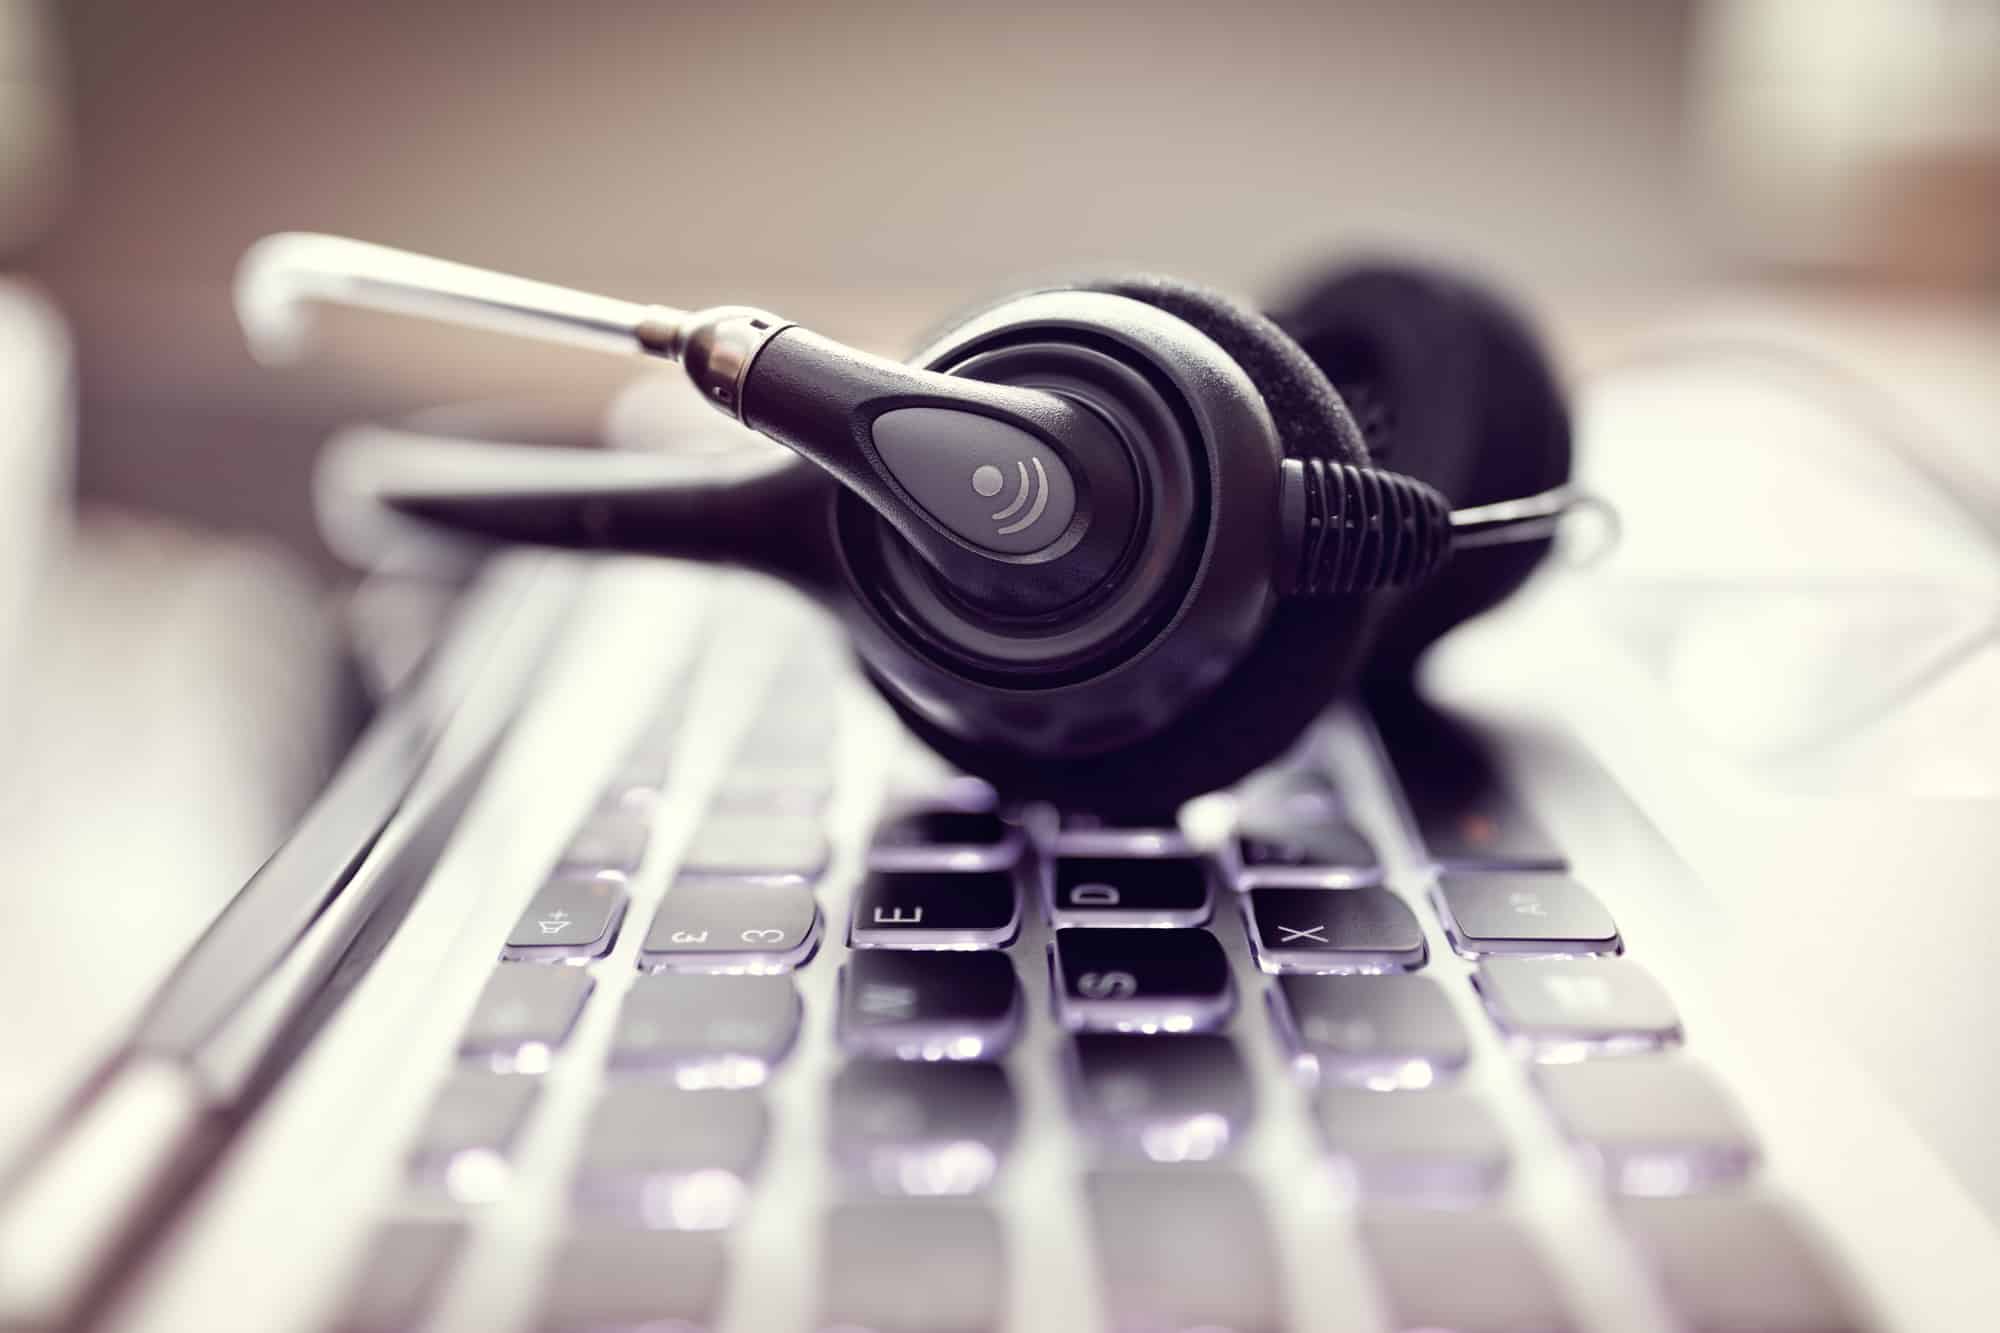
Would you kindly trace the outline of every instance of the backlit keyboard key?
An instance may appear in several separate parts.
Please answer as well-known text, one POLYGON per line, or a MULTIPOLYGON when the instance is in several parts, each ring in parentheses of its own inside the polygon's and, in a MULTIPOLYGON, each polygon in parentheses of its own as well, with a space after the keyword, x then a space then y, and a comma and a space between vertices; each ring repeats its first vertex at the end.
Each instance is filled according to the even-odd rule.
POLYGON ((1513 1221, 1494 1213, 1432 1210, 1372 1209, 1363 1215, 1358 1230, 1390 1319, 1389 1327, 1400 1333, 1452 1330, 1456 1333, 1570 1333, 1578 1327, 1568 1313, 1542 1254, 1513 1221))
POLYGON ((1020 989, 1011 958, 1000 952, 923 952, 878 950, 851 953, 842 972, 840 1034, 845 1046, 858 1053, 919 1060, 991 1058, 1004 1052, 1014 1039, 1022 1019, 1020 989))
POLYGON ((1372 693, 1367 702, 1429 857, 1446 870, 1483 869, 1564 870, 1567 862, 1555 843, 1506 786, 1487 748, 1466 724, 1429 706, 1401 686, 1372 693))
POLYGON ((540 1080, 476 1071, 459 1071, 448 1077, 422 1123, 410 1151, 410 1167, 417 1177, 441 1187, 462 1203, 488 1202, 503 1193, 510 1177, 509 1156, 540 1090, 540 1080))
POLYGON ((751 1087, 761 1083, 791 1047, 798 1033, 803 1005, 790 978, 782 975, 709 975, 664 973, 638 977, 622 1004, 613 1036, 609 1062, 619 1072, 664 1075, 685 1088, 751 1087))
POLYGON ((768 1114, 758 1091, 688 1091, 666 1087, 627 1084, 603 1093, 586 1127, 575 1183, 577 1205, 592 1213, 661 1229, 704 1230, 729 1226, 745 1200, 749 1180, 761 1156, 768 1133, 768 1114))
POLYGON ((1118 1333, 1159 1333, 1163 1330, 1226 1330, 1230 1333, 1278 1333, 1288 1326, 1269 1219, 1259 1197, 1242 1177, 1215 1168, 1191 1167, 1174 1170, 1155 1168, 1093 1172, 1085 1185, 1094 1236, 1108 1328, 1118 1333))
POLYGON ((1235 845, 1239 888, 1268 883, 1334 886, 1380 882, 1382 869, 1376 848, 1350 819, 1346 804, 1330 782, 1317 773, 1297 771, 1251 780, 1240 795, 1235 845))
POLYGON ((1379 1090, 1426 1087, 1458 1073, 1470 1058, 1470 1038, 1445 994, 1433 979, 1415 975, 1289 975, 1278 978, 1272 1000, 1273 1015, 1295 1059, 1309 1079, 1326 1084, 1362 1087, 1379 1090))
POLYGON ((961 1195, 981 1192, 992 1183, 1015 1137, 1017 1110, 1010 1082, 1001 1066, 986 1062, 929 1062, 859 1059, 848 1062, 834 1078, 830 1091, 830 1151, 851 1179, 876 1193, 919 1196, 961 1195))
POLYGON ((989 810, 970 810, 945 807, 909 808, 884 820, 872 835, 868 857, 872 870, 942 870, 973 871, 1010 869, 1020 860, 1026 841, 1021 829, 989 810))
POLYGON ((1455 950, 1468 957, 1499 954, 1544 955, 1618 954, 1623 945, 1611 916, 1588 890, 1568 876, 1556 874, 1498 873, 1490 874, 1445 874, 1434 891, 1440 914, 1455 950))
POLYGON ((1205 924, 1212 913, 1212 887, 1206 860, 1193 856, 1161 856, 1138 858, 1062 855, 1054 859, 1049 888, 1049 917, 1056 926, 1186 927, 1205 924))
POLYGON ((1016 875, 1010 870, 971 872, 955 870, 876 870, 869 873, 855 891, 849 942, 856 948, 949 949, 1000 948, 1012 942, 1020 929, 1021 895, 1016 875))
POLYGON ((1427 958, 1427 946, 1421 927, 1410 909, 1396 894, 1385 888, 1367 886, 1341 889, 1282 887, 1252 888, 1243 898, 1254 951, 1261 967, 1268 972, 1375 973, 1421 968, 1427 958))
POLYGON ((772 972, 787 971, 808 961, 818 942, 819 913, 811 891, 802 884, 748 880, 711 880, 683 879, 671 886, 655 916, 642 947, 639 966, 650 970, 772 972))
POLYGON ((844 1333, 992 1333, 1006 1325, 1008 1285, 1005 1242, 997 1217, 982 1204, 959 1201, 887 1201, 843 1204, 829 1211, 824 1219, 821 1258, 822 1309, 819 1329, 844 1333))
POLYGON ((724 1238, 711 1232, 667 1232, 587 1223, 569 1235, 550 1257, 536 1330, 540 1333, 601 1333, 659 1329, 693 1333, 714 1327, 728 1269, 724 1238))
POLYGON ((826 837, 817 817, 779 814, 766 815, 722 812, 709 815, 698 828, 682 859, 681 868, 685 875, 758 878, 803 882, 816 878, 824 868, 830 853, 826 837))
POLYGON ((584 960, 606 954, 613 944, 627 904, 624 882, 614 877, 592 874, 559 874, 543 885, 510 932, 503 951, 505 958, 521 961, 584 960))
POLYGON ((1677 1011, 1656 980, 1638 965, 1621 959, 1534 960, 1498 958, 1482 962, 1474 980, 1495 1023, 1537 1059, 1562 1062, 1599 1054, 1626 1054, 1652 1050, 1680 1042, 1682 1031, 1677 1011))
POLYGON ((1233 1013, 1235 997, 1228 960, 1219 942, 1206 930, 1098 929, 1058 929, 1052 948, 1057 1017, 1072 1030, 1155 1033, 1191 1032, 1220 1025, 1233 1013))
POLYGON ((1084 1034, 1073 1039, 1074 1082, 1079 1117, 1099 1142, 1114 1150, 1167 1164, 1216 1158, 1244 1133, 1253 1117, 1255 1101, 1243 1059, 1231 1039, 1219 1035, 1151 1036, 1116 1034, 1084 1034))
POLYGON ((1507 1142, 1493 1113, 1473 1094, 1452 1088, 1389 1093, 1343 1088, 1323 1091, 1317 1100, 1316 1113, 1327 1146, 1351 1186, 1363 1195, 1427 1203, 1457 1203, 1492 1195, 1504 1182, 1511 1161, 1507 1142))
POLYGON ((1677 1195, 1738 1180, 1750 1171, 1759 1157, 1757 1145, 1732 1098, 1706 1070, 1682 1057, 1660 1056, 1542 1067, 1536 1080, 1561 1125, 1613 1190, 1636 1195, 1677 1195))
POLYGON ((1692 1333, 1863 1333, 1874 1324, 1859 1315, 1852 1293, 1817 1244, 1782 1206, 1771 1200, 1735 1194, 1717 1194, 1678 1199, 1634 1200, 1620 1206, 1619 1215, 1657 1271, 1669 1304, 1692 1333))
POLYGON ((468 1058, 482 1058, 501 1072, 535 1073, 547 1069, 552 1052, 566 1040, 592 988, 592 978, 581 969, 535 967, 522 964, 502 964, 481 992, 461 1041, 461 1053, 468 1058))

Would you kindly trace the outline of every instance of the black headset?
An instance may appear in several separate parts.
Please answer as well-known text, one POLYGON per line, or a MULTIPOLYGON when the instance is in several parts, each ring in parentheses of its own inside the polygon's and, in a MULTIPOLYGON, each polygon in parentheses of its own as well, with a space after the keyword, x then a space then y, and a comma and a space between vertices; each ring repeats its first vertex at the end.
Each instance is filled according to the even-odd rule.
POLYGON ((530 465, 497 480, 423 474, 383 482, 376 496, 394 511, 489 539, 722 561, 764 571, 806 590, 840 614, 868 676, 910 728, 949 760, 1009 791, 1102 811, 1158 814, 1184 798, 1227 785, 1288 747, 1336 695, 1368 673, 1400 675, 1440 632, 1508 596, 1547 554, 1553 522, 1571 502, 1569 418, 1549 366, 1524 321, 1472 282, 1428 269, 1375 264, 1326 275, 1270 319, 1203 287, 1149 276, 1094 281, 1018 294, 956 323, 906 364, 857 351, 762 311, 729 307, 692 313, 596 297, 333 237, 287 233, 253 248, 239 278, 239 307, 254 344, 269 351, 292 343, 302 299, 334 299, 558 336, 675 360, 712 406, 793 451, 758 467, 540 474, 530 465))

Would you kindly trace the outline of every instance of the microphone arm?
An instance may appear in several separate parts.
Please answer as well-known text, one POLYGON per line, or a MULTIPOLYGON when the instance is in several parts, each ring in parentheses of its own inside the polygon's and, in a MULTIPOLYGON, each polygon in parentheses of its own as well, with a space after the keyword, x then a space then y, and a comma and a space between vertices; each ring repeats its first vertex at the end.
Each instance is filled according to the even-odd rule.
POLYGON ((323 301, 410 315, 612 352, 660 354, 687 321, 688 311, 607 297, 339 236, 293 232, 270 235, 253 244, 238 266, 234 290, 236 310, 254 355, 266 362, 287 362, 301 355, 310 328, 309 303, 323 301))

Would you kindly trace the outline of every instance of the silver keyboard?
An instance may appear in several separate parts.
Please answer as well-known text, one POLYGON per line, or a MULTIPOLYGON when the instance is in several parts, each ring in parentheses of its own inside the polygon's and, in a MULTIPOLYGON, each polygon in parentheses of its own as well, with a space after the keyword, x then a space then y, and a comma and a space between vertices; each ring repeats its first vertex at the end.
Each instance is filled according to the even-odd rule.
POLYGON ((344 1254, 318 1327, 354 1333, 411 1329, 924 1331, 1377 1329, 1538 1333, 1574 1329, 1821 1333, 1866 1327, 1840 1263, 1809 1218, 1761 1181, 1764 1145, 1619 918, 1616 887, 1582 882, 1470 733, 1405 696, 1346 703, 1241 788, 1143 819, 997 803, 990 790, 920 754, 853 675, 829 627, 788 596, 746 577, 619 574, 651 591, 598 590, 684 631, 642 666, 599 671, 586 641, 557 666, 571 712, 525 721, 501 760, 525 824, 561 823, 495 881, 453 972, 478 978, 438 989, 445 1047, 393 1075, 416 1084, 366 1240, 344 1254), (619 734, 576 739, 575 720, 612 680, 645 679, 645 697, 618 703, 619 734))

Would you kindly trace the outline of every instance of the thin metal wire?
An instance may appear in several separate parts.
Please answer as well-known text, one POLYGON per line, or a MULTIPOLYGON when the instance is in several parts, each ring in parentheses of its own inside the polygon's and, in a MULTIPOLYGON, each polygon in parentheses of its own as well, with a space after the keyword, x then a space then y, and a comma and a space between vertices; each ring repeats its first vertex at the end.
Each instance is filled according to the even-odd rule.
POLYGON ((687 312, 597 295, 343 237, 297 232, 271 235, 254 244, 239 265, 235 286, 236 311, 255 355, 266 361, 285 361, 300 355, 310 329, 309 304, 326 301, 417 316, 608 351, 637 354, 653 351, 639 341, 641 330, 677 326, 687 312))
POLYGON ((1460 551, 1489 546, 1529 542, 1555 536, 1572 516, 1583 513, 1595 513, 1605 528, 1598 546, 1599 555, 1616 545, 1621 526, 1616 508, 1602 497, 1565 484, 1533 495, 1455 510, 1451 515, 1453 549, 1460 551))

